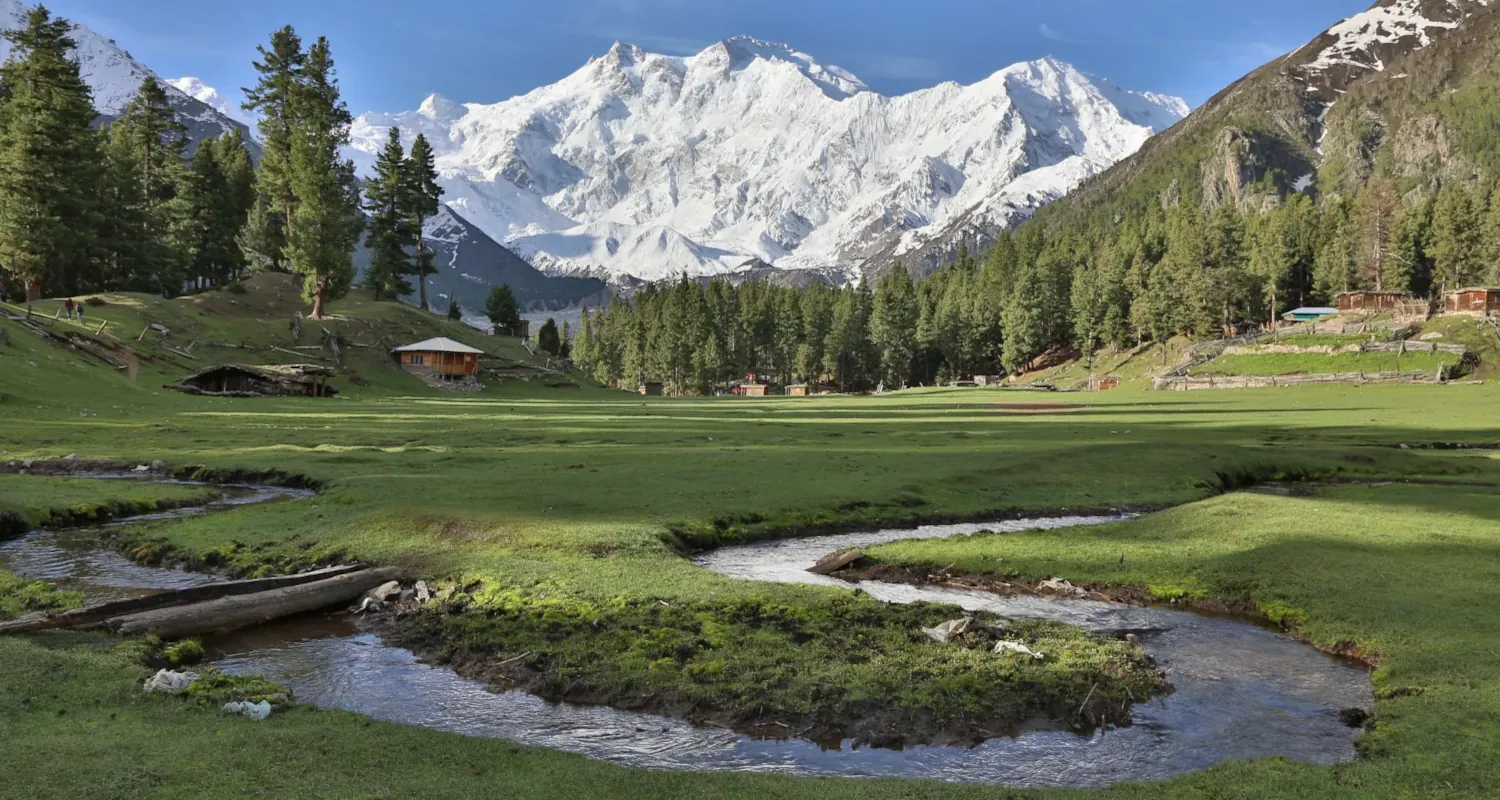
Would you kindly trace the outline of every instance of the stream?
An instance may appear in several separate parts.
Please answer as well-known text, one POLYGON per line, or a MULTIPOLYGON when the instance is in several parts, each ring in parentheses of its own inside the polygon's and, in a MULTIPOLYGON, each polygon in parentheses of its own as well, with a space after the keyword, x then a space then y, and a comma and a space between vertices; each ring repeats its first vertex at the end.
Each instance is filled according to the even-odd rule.
MULTIPOLYGON (((1031 597, 1003 598, 986 592, 865 582, 858 588, 889 603, 936 602, 1018 618, 1051 619, 1102 632, 1136 631, 1143 646, 1166 671, 1175 691, 1166 697, 1134 705, 1133 725, 1082 735, 1041 726, 971 748, 918 746, 898 750, 825 746, 801 740, 761 739, 651 714, 546 701, 520 691, 495 692, 446 668, 424 664, 410 651, 384 644, 343 612, 311 614, 205 641, 213 665, 232 674, 260 674, 291 689, 300 702, 364 714, 375 719, 562 750, 617 764, 655 769, 919 778, 1016 786, 1086 787, 1165 778, 1232 760, 1275 756, 1322 764, 1354 759, 1357 732, 1339 721, 1340 709, 1373 706, 1372 687, 1366 670, 1244 621, 1153 607, 1031 597)), ((100 543, 96 527, 35 532, 0 545, 0 562, 19 575, 58 582, 95 603, 220 580, 219 576, 137 565, 100 543)), ((1105 523, 1121 516, 1052 518, 937 526, 772 541, 722 548, 694 560, 703 567, 734 578, 852 588, 851 584, 805 572, 819 558, 839 549, 901 540, 1105 523)), ((212 505, 121 520, 118 524, 204 513, 250 503, 305 497, 309 493, 270 487, 232 487, 212 505)))

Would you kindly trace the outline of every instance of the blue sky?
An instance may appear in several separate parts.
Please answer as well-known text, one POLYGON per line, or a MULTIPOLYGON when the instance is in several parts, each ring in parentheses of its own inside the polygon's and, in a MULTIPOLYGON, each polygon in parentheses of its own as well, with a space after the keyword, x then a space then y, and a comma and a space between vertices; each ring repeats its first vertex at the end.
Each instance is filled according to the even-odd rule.
POLYGON ((163 77, 196 76, 228 95, 253 79, 248 62, 273 29, 290 22, 306 37, 329 36, 346 98, 352 111, 411 109, 432 91, 466 102, 495 102, 559 79, 621 39, 658 52, 688 55, 722 38, 741 33, 784 43, 857 74, 879 92, 900 93, 946 81, 973 82, 1011 63, 1052 54, 1128 88, 1178 94, 1196 106, 1231 81, 1280 54, 1301 45, 1332 24, 1369 6, 1370 0, 824 0, 434 0, 50 0, 48 8, 111 37, 163 77))

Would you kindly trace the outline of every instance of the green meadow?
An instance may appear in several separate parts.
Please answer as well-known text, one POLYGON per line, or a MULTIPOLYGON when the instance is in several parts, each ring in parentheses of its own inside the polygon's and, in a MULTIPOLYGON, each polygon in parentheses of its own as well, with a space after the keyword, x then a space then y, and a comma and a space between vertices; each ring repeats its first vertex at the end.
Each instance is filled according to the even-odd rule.
MULTIPOLYGON (((1355 646, 1378 662, 1376 715, 1357 762, 1326 768, 1272 760, 1229 764, 1162 784, 1075 794, 1156 797, 1484 796, 1499 791, 1500 690, 1495 669, 1500 463, 1490 452, 1427 448, 1431 445, 1500 443, 1500 397, 1491 386, 1331 387, 1203 393, 1042 393, 998 390, 917 390, 872 397, 665 399, 515 380, 473 396, 436 395, 363 348, 355 354, 367 386, 341 383, 338 399, 198 398, 159 388, 181 374, 168 355, 144 364, 136 381, 1 321, 11 337, 0 356, 0 462, 77 456, 137 463, 160 459, 175 470, 299 475, 322 487, 317 497, 120 530, 113 539, 140 559, 196 561, 252 576, 352 558, 397 565, 451 592, 442 614, 423 615, 398 633, 432 657, 480 669, 526 653, 522 669, 486 674, 550 697, 585 694, 734 726, 790 720, 852 733, 873 707, 935 742, 986 735, 961 719, 1011 720, 1079 699, 1094 684, 1123 697, 1155 680, 1132 664, 1131 648, 1045 625, 1026 632, 1069 658, 965 679, 984 666, 970 651, 933 649, 915 629, 949 617, 950 608, 885 606, 845 590, 741 583, 693 567, 689 553, 723 543, 836 529, 1015 513, 1110 508, 1166 509, 1117 526, 888 546, 872 553, 881 563, 1141 587, 1164 599, 1215 599, 1252 608, 1319 646, 1355 646), (1270 481, 1321 482, 1306 496, 1273 496, 1235 491, 1270 481)), ((299 708, 256 726, 178 701, 140 697, 140 647, 88 634, 0 638, 0 796, 157 797, 272 795, 359 797, 451 796, 994 797, 997 789, 920 783, 641 772, 513 745, 375 723, 345 713, 299 708)), ((56 510, 180 499, 182 489, 8 475, 0 479, 0 507, 44 523, 56 510)), ((222 310, 172 320, 175 330, 204 325, 200 342, 278 337, 222 310)), ((0 580, 0 616, 78 602, 29 583, 0 580)), ((387 304, 385 336, 448 333, 447 323, 387 304)), ((115 302, 97 311, 138 332, 147 312, 115 302)), ((511 345, 453 329, 452 334, 522 361, 511 345)))

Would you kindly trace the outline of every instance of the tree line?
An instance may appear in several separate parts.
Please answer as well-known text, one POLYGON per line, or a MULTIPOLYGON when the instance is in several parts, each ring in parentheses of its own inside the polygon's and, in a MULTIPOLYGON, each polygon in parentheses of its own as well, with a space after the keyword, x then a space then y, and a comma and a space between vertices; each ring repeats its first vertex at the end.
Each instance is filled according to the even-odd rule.
MULTIPOLYGON (((69 23, 40 7, 28 11, 23 27, 3 33, 13 51, 0 70, 0 283, 28 298, 116 290, 174 294, 236 280, 247 270, 288 272, 301 276, 314 318, 324 316, 329 302, 346 294, 355 277, 353 254, 371 216, 368 240, 374 262, 365 284, 393 298, 412 291, 405 277, 430 275, 432 255, 422 244, 422 224, 437 212, 440 193, 430 145, 419 135, 408 154, 402 153, 399 130, 381 156, 366 198, 362 194, 353 163, 342 156, 353 120, 340 96, 331 49, 325 37, 306 46, 290 25, 275 32, 253 65, 259 77, 242 107, 260 117, 261 157, 256 165, 244 136, 237 132, 197 143, 190 156, 187 134, 159 80, 148 76, 121 116, 102 125, 76 61, 69 23)), ((418 294, 426 308, 425 278, 418 294)))
POLYGON ((1246 209, 1228 203, 1208 210, 1195 203, 1151 204, 1143 213, 1076 219, 1050 226, 1032 222, 1002 236, 979 258, 964 252, 954 265, 916 283, 901 266, 872 282, 840 289, 817 285, 797 290, 756 282, 736 286, 722 279, 661 284, 585 313, 572 357, 601 382, 627 388, 658 380, 670 394, 713 393, 748 374, 769 376, 782 383, 828 381, 842 391, 927 384, 983 374, 1022 374, 1050 351, 1089 357, 1103 347, 1128 348, 1181 335, 1204 337, 1261 326, 1297 305, 1330 303, 1338 292, 1367 288, 1433 296, 1475 282, 1500 281, 1500 191, 1451 183, 1421 196, 1402 198, 1392 181, 1375 175, 1355 197, 1328 196, 1317 202, 1302 192, 1246 209))

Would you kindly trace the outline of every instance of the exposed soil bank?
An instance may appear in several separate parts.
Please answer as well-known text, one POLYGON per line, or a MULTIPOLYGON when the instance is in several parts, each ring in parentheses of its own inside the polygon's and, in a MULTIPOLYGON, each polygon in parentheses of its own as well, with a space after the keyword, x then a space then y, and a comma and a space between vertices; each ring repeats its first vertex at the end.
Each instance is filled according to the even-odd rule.
POLYGON ((1240 619, 1285 633, 1328 654, 1348 659, 1370 670, 1379 668, 1379 656, 1362 652, 1354 643, 1341 643, 1331 646, 1318 643, 1297 635, 1296 626, 1279 623, 1262 613, 1258 606, 1249 600, 1229 601, 1218 598, 1202 597, 1163 599, 1143 587, 1087 582, 1074 582, 1080 593, 1076 595, 1060 594, 1044 586, 1048 579, 1006 577, 990 574, 953 573, 945 569, 933 571, 929 568, 887 564, 864 560, 830 573, 830 577, 851 583, 873 581, 914 586, 980 591, 1003 597, 1067 597, 1140 606, 1160 606, 1240 619))

